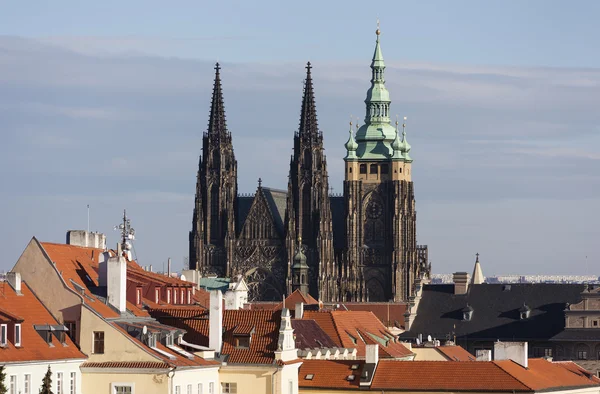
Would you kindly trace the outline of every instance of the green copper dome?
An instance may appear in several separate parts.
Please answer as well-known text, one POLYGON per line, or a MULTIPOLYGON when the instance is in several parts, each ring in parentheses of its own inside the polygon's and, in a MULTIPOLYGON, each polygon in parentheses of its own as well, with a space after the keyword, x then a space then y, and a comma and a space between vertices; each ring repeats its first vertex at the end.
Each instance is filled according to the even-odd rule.
POLYGON ((410 149, 411 151, 411 146, 408 142, 406 136, 406 123, 404 123, 403 126, 402 140, 401 145, 402 143, 401 151, 403 152, 404 160, 408 162, 412 162, 412 158, 409 155, 410 149))
POLYGON ((301 247, 298 247, 297 253, 295 254, 294 259, 294 263, 292 267, 294 269, 307 269, 309 268, 307 264, 306 263, 306 257, 303 252, 302 253, 301 247))
POLYGON ((403 145, 400 139, 400 137, 398 129, 398 121, 396 121, 396 136, 393 142, 392 141, 392 146, 393 152, 392 159, 397 160, 403 159, 404 158, 403 153, 403 145))

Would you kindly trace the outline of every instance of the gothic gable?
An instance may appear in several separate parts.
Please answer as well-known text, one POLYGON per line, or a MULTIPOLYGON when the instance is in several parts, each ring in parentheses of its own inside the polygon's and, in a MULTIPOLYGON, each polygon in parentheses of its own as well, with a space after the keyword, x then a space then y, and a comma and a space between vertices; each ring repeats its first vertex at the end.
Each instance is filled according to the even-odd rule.
POLYGON ((282 225, 277 223, 275 214, 279 216, 278 212, 274 213, 264 190, 259 186, 244 221, 239 237, 241 239, 282 239, 282 234, 281 230, 282 225))

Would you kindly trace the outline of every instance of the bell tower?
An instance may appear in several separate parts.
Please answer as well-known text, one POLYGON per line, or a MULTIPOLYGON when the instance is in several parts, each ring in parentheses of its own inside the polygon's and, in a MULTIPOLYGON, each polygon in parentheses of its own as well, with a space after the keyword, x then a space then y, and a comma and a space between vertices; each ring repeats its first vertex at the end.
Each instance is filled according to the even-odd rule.
POLYGON ((411 168, 412 160, 409 155, 410 147, 406 138, 406 123, 403 123, 402 138, 397 120, 394 128, 390 121, 390 95, 385 86, 385 65, 380 44, 380 28, 376 32, 376 43, 371 65, 371 84, 365 100, 366 113, 363 126, 358 127, 354 136, 351 122, 348 141, 346 145, 344 193, 346 208, 346 252, 342 264, 340 297, 342 301, 405 301, 412 293, 412 287, 418 268, 416 257, 416 215, 411 168))

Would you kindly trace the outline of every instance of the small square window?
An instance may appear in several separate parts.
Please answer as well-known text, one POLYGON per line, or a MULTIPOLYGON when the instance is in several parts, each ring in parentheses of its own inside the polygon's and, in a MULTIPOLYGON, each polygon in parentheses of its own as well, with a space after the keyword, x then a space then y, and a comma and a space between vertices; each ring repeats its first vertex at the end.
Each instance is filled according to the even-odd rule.
POLYGON ((593 326, 596 327, 598 326, 598 320, 593 320, 592 323, 593 326))
POLYGON ((236 348, 249 348, 250 342, 250 336, 239 336, 235 338, 236 348))
POLYGON ((237 383, 222 383, 222 393, 225 394, 237 394, 237 383))

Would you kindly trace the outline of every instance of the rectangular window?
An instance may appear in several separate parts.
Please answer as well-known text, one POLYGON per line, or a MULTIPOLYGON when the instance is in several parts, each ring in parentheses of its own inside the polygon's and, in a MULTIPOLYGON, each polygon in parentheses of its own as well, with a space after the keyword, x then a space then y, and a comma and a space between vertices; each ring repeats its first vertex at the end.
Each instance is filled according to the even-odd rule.
POLYGON ((578 351, 577 356, 578 360, 587 360, 587 351, 578 351))
POLYGON ((174 289, 173 292, 173 304, 177 304, 178 302, 178 293, 177 289, 174 289))
POLYGON ((58 372, 57 374, 56 381, 56 385, 57 391, 56 389, 56 394, 63 394, 63 374, 62 372, 58 372))
POLYGON ((192 391, 192 386, 193 385, 189 384, 187 386, 187 394, 193 394, 192 391))
POLYGON ((167 304, 170 304, 171 302, 171 289, 168 289, 167 292, 167 304))
POLYGON ((237 394, 237 383, 222 383, 222 394, 237 394))
POLYGON ((367 168, 366 164, 361 164, 359 168, 360 175, 361 174, 367 174, 367 168))
POLYGON ((197 394, 204 394, 203 389, 203 383, 198 383, 198 387, 197 385, 198 390, 197 394))
POLYGON ((67 334, 71 339, 74 343, 77 343, 76 338, 76 322, 74 321, 65 321, 65 324, 64 324, 67 328, 68 329, 67 334))
POLYGON ((7 344, 7 326, 6 324, 2 324, 1 326, 0 324, 0 346, 6 346, 7 344))
POLYGON ((191 304, 191 290, 188 290, 187 293, 187 304, 191 304))
POLYGON ((181 394, 181 387, 179 386, 175 386, 175 394, 181 394))
POLYGON ((209 385, 208 390, 208 394, 215 394, 214 391, 214 382, 210 382, 209 385))
POLYGON ((104 332, 94 332, 93 335, 93 353, 96 354, 104 354, 104 332))
POLYGON ((544 356, 547 357, 552 357, 552 348, 545 348, 544 352, 544 356))
POLYGON ((48 331, 45 331, 45 336, 46 342, 50 345, 52 345, 52 333, 49 329, 48 331))
POLYGON ((136 305, 141 305, 142 303, 142 290, 140 289, 136 289, 136 305))
POLYGON ((26 374, 25 376, 24 374, 24 390, 23 394, 31 394, 31 376, 30 374, 26 374))
POLYGON ((294 394, 294 385, 292 380, 289 380, 288 383, 288 393, 290 394, 294 394))
POLYGON ((370 174, 377 174, 378 170, 378 169, 376 164, 371 164, 370 167, 370 174))
POLYGON ((76 374, 75 372, 71 372, 70 375, 70 394, 75 394, 76 392, 76 374))
POLYGON ((155 288, 155 303, 159 303, 160 301, 160 288, 155 288))
POLYGON ((10 389, 9 394, 17 394, 17 376, 15 375, 11 375, 10 378, 10 389))
POLYGON ((15 339, 14 337, 15 346, 21 346, 21 324, 15 324, 15 339))
POLYGON ((113 386, 114 390, 113 389, 113 394, 133 394, 133 386, 127 385, 117 385, 113 386))
POLYGON ((239 336, 235 338, 236 348, 249 348, 250 342, 250 336, 239 336))
POLYGON ((185 289, 181 289, 181 295, 180 302, 181 304, 185 304, 185 289))

